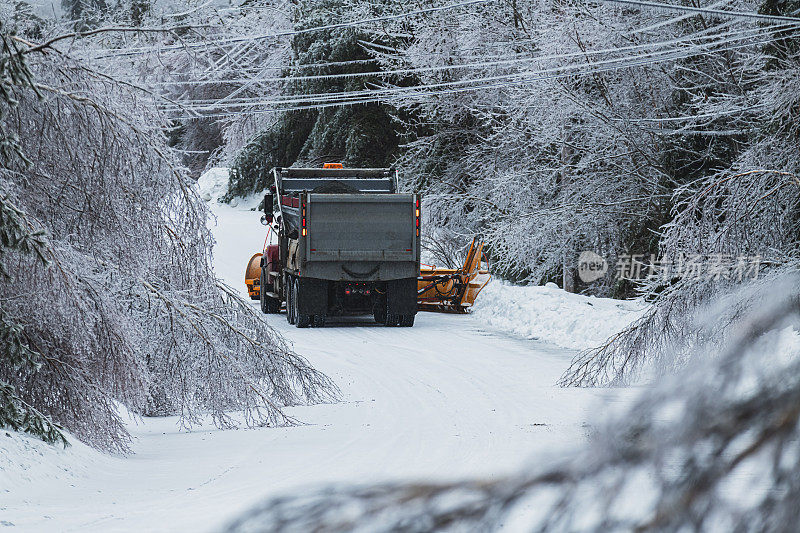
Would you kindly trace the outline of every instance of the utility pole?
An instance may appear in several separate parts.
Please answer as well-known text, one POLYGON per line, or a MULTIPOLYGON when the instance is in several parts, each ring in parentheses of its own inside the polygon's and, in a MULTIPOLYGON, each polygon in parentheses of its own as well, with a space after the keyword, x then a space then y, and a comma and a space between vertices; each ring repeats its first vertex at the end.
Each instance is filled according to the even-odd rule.
MULTIPOLYGON (((572 245, 572 241, 568 239, 563 258, 562 281, 562 289, 573 294, 576 290, 575 283, 575 254, 572 245)), ((562 192, 566 191, 568 183, 568 175, 567 168, 572 155, 572 151, 567 141, 567 134, 565 126, 564 140, 562 145, 561 158, 561 182, 562 192)))

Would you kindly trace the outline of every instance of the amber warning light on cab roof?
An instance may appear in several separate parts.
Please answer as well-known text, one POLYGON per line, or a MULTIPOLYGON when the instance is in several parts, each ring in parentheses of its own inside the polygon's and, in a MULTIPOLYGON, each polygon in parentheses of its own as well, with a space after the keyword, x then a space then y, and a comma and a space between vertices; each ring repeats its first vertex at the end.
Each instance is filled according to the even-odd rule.
POLYGON ((343 168, 343 164, 341 163, 324 163, 323 168, 326 169, 341 169, 343 168))

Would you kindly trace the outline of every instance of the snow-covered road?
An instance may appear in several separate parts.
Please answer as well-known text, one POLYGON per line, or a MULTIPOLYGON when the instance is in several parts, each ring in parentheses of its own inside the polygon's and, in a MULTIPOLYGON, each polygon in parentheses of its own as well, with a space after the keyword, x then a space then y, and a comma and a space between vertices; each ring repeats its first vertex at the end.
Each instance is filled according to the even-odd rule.
POLYGON ((293 340, 297 351, 307 355, 315 366, 328 373, 343 390, 343 403, 289 409, 290 413, 308 425, 286 428, 178 431, 174 418, 151 419, 133 428, 135 454, 125 458, 108 458, 81 449, 69 450, 67 466, 80 471, 74 475, 57 477, 50 483, 35 482, 0 496, 0 517, 23 530, 167 530, 182 531, 211 530, 264 496, 324 482, 366 482, 404 478, 429 480, 468 475, 497 476, 521 466, 535 451, 554 446, 561 447, 584 438, 583 416, 598 391, 558 389, 552 385, 569 360, 570 352, 487 333, 469 317, 424 313, 412 329, 377 327, 367 320, 308 330, 291 329, 277 319, 275 324, 293 340))
MULTIPOLYGON (((287 411, 305 424, 296 427, 228 430, 210 428, 180 431, 174 418, 151 419, 131 425, 134 455, 112 458, 78 445, 62 452, 29 443, 29 449, 16 452, 31 459, 30 468, 11 472, 13 485, 3 493, 6 482, 0 478, 0 520, 21 530, 82 531, 183 531, 214 530, 263 497, 325 483, 361 483, 398 479, 439 480, 460 476, 494 477, 517 470, 541 450, 562 450, 587 438, 584 421, 598 401, 613 394, 607 390, 561 389, 553 385, 575 352, 539 342, 514 338, 487 329, 478 319, 470 316, 420 313, 414 328, 383 328, 368 318, 333 321, 323 329, 296 329, 287 325, 283 314, 268 318, 314 366, 328 374, 342 388, 342 403, 293 408, 287 411)), ((239 289, 245 264, 251 253, 262 245, 264 232, 256 212, 217 206, 217 273, 239 289)))

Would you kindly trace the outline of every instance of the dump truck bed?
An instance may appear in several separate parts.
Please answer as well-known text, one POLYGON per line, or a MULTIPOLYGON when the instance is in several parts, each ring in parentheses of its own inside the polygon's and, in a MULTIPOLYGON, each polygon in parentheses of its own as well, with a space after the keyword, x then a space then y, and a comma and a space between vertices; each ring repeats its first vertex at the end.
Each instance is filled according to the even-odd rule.
POLYGON ((289 235, 296 229, 297 249, 289 251, 290 261, 300 276, 335 281, 384 281, 418 277, 419 271, 420 249, 418 231, 418 199, 415 195, 397 193, 397 174, 392 169, 289 168, 275 170, 275 179, 280 198, 280 207, 289 235))
POLYGON ((411 194, 322 194, 310 193, 305 196, 307 235, 301 239, 302 254, 300 258, 302 275, 321 279, 338 280, 387 280, 416 277, 419 271, 419 246, 416 230, 415 197, 411 194))

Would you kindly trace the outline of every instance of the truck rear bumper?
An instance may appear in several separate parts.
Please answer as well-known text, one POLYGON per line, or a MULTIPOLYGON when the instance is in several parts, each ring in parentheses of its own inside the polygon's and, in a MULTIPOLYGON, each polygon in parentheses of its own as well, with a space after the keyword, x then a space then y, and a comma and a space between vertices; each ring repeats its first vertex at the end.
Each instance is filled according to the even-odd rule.
POLYGON ((415 261, 394 262, 380 261, 308 261, 301 267, 301 276, 332 281, 385 281, 410 278, 416 279, 419 275, 419 264, 415 261))
POLYGON ((298 313, 306 315, 326 315, 363 314, 375 311, 376 307, 385 309, 389 315, 415 315, 417 310, 417 279, 413 277, 409 278, 384 281, 353 282, 345 281, 334 281, 305 277, 296 278, 298 313))

